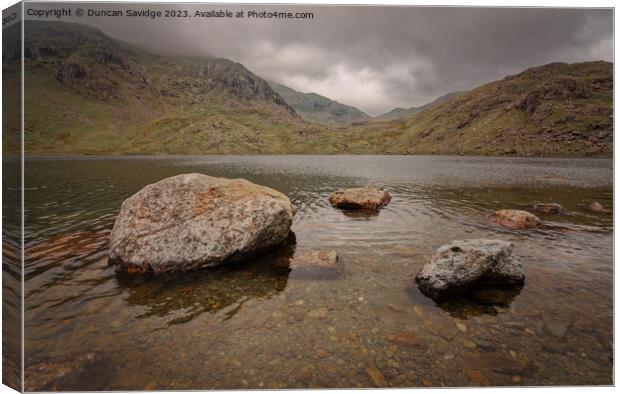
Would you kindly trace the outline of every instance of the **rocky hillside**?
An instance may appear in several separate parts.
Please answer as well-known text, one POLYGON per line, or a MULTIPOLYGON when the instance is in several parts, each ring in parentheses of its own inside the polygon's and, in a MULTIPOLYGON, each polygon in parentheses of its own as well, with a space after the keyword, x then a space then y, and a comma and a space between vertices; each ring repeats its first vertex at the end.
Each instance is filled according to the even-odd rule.
POLYGON ((441 103, 430 107, 405 121, 360 126, 350 131, 349 140, 361 143, 378 151, 407 154, 448 154, 546 156, 611 156, 613 147, 613 64, 606 62, 571 63, 555 63, 529 69, 521 73, 487 84, 441 103))
POLYGON ((301 93, 285 86, 274 82, 269 82, 272 88, 283 97, 286 102, 291 105, 294 109, 303 119, 320 124, 335 126, 343 126, 362 121, 371 120, 370 116, 354 107, 348 106, 314 93, 301 93))
POLYGON ((465 92, 453 92, 441 96, 431 102, 421 106, 416 107, 404 108, 396 108, 386 113, 377 116, 373 118, 373 121, 384 121, 405 120, 410 118, 426 109, 430 107, 444 102, 456 97, 464 93, 465 92))
MULTIPOLYGON (((242 65, 225 59, 209 58, 184 58, 153 55, 111 38, 94 28, 78 24, 59 22, 29 22, 26 27, 25 43, 26 91, 26 150, 33 153, 261 153, 321 151, 329 143, 322 138, 323 128, 304 121, 267 82, 249 71, 242 65)), ((6 56, 4 65, 8 70, 18 57, 6 56)), ((17 90, 20 80, 16 77, 5 82, 17 90)))

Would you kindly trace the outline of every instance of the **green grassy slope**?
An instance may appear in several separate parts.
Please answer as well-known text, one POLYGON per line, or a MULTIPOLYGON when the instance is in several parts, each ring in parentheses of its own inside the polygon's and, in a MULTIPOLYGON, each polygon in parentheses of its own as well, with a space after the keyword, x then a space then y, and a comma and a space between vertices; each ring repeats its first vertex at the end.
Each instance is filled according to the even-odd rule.
POLYGON ((337 126, 345 126, 353 123, 371 120, 370 116, 354 107, 348 106, 314 93, 301 93, 285 86, 274 82, 269 82, 271 87, 282 96, 285 101, 294 108, 297 113, 304 119, 313 122, 326 125, 337 126))

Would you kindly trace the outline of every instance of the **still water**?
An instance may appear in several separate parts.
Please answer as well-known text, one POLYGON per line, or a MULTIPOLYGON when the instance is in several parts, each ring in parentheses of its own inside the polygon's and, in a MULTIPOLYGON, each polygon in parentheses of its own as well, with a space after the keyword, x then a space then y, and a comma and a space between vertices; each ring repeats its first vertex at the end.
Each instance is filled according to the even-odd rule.
POLYGON ((374 156, 188 156, 182 157, 33 158, 26 162, 26 204, 25 329, 26 391, 45 386, 39 371, 49 368, 69 368, 74 375, 55 389, 165 389, 446 386, 612 384, 613 248, 613 213, 594 213, 587 207, 595 200, 612 209, 612 160, 374 156), (288 194, 298 210, 292 227, 297 242, 273 253, 235 266, 200 271, 181 278, 138 279, 117 276, 107 262, 107 239, 122 201, 148 184, 169 176, 193 172, 232 178, 241 177, 288 194), (525 267, 526 281, 522 288, 481 292, 438 304, 421 295, 411 280, 427 259, 443 243, 462 238, 493 238, 513 241, 525 267), (312 280, 297 278, 279 262, 302 249, 338 250, 345 272, 338 279, 312 280), (376 214, 345 212, 332 208, 326 199, 335 189, 370 184, 382 186, 392 195, 392 203, 376 214), (559 202, 567 211, 561 215, 539 215, 545 224, 540 229, 527 231, 505 229, 489 223, 486 216, 498 209, 529 209, 535 202, 559 202), (97 356, 97 365, 76 367, 90 351, 97 356))

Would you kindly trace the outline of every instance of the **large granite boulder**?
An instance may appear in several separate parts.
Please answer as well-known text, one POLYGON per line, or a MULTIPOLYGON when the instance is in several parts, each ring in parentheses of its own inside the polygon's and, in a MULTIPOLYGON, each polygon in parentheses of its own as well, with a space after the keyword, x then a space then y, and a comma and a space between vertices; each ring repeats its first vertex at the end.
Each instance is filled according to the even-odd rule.
POLYGON ((342 189, 335 192, 329 197, 329 201, 332 206, 343 209, 357 209, 376 210, 383 206, 387 205, 391 201, 391 196, 385 191, 383 189, 372 186, 365 186, 365 187, 342 189))
POLYGON ((140 272, 150 271, 155 272, 187 271, 244 259, 279 246, 287 239, 293 219, 294 210, 289 198, 277 191, 240 179, 217 178, 199 174, 184 174, 164 179, 147 186, 123 202, 110 237, 110 260, 119 271, 140 272))
POLYGON ((491 220, 496 223, 505 227, 516 229, 531 229, 539 227, 541 223, 540 219, 536 216, 526 211, 518 210, 500 210, 491 215, 491 220))
POLYGON ((522 263, 513 253, 513 246, 510 242, 499 240, 470 239, 466 240, 457 240, 441 246, 438 250, 422 268, 415 278, 416 283, 422 292, 434 299, 441 299, 448 295, 459 293, 467 290, 476 284, 515 284, 524 282, 524 275, 522 263))

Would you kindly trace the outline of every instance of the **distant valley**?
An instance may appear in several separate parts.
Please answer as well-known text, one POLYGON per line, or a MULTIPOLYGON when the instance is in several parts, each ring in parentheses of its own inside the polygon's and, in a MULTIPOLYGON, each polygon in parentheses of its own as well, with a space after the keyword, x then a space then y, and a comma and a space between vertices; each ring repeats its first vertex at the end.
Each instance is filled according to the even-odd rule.
POLYGON ((304 119, 308 121, 331 126, 344 126, 359 122, 368 121, 373 118, 356 108, 348 106, 314 93, 302 93, 275 82, 269 82, 270 86, 290 105, 294 108, 296 112, 304 119))
POLYGON ((416 107, 404 108, 396 108, 390 111, 383 114, 377 116, 372 119, 375 121, 384 121, 405 120, 412 117, 417 114, 432 106, 442 103, 458 96, 465 92, 453 92, 441 96, 431 102, 421 106, 416 107))

